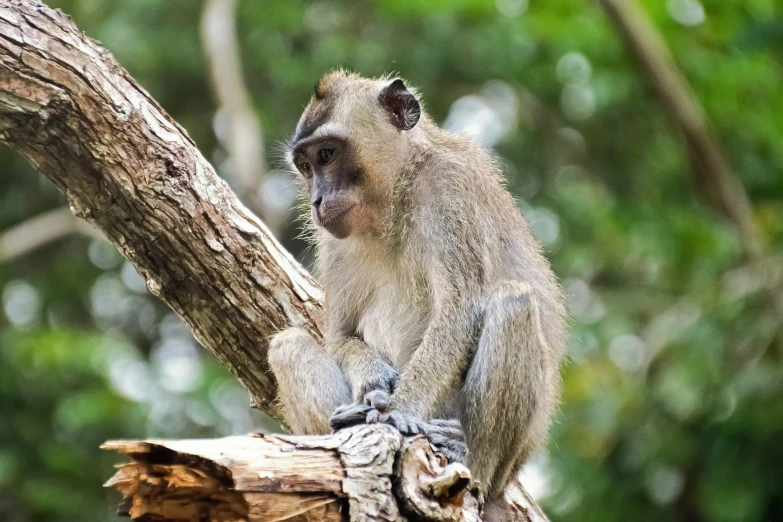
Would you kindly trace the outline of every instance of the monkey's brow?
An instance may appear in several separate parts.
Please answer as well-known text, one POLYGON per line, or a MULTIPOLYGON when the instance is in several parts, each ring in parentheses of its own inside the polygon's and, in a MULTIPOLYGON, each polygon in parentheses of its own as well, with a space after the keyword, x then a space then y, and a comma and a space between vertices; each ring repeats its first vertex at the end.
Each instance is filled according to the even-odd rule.
POLYGON ((336 132, 331 132, 327 133, 324 133, 312 135, 298 140, 292 145, 291 150, 295 153, 299 152, 306 147, 323 141, 334 140, 347 141, 347 136, 336 132))
POLYGON ((298 143, 312 137, 317 130, 323 122, 317 122, 314 124, 306 124, 294 135, 293 139, 294 143, 298 143))

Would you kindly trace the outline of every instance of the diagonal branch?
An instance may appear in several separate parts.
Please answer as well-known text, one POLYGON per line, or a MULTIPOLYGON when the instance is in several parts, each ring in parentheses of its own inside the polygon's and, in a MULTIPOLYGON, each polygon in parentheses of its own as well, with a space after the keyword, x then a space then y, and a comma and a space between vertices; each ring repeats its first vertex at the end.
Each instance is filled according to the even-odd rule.
POLYGON ((600 0, 606 12, 615 24, 659 98, 673 125, 682 133, 685 138, 694 176, 713 206, 732 221, 738 230, 743 245, 750 258, 758 260, 763 257, 763 239, 754 220, 750 199, 725 157, 708 119, 696 95, 680 70, 661 36, 642 11, 635 0, 600 0))
POLYGON ((251 393, 253 404, 276 416, 274 379, 269 374, 265 356, 268 335, 289 324, 301 325, 320 338, 321 290, 305 270, 275 241, 263 224, 249 212, 216 174, 187 135, 102 47, 82 35, 66 16, 32 0, 0 3, 0 139, 21 153, 65 194, 74 213, 98 228, 143 275, 151 292, 161 298, 185 320, 200 342, 232 370, 251 393))

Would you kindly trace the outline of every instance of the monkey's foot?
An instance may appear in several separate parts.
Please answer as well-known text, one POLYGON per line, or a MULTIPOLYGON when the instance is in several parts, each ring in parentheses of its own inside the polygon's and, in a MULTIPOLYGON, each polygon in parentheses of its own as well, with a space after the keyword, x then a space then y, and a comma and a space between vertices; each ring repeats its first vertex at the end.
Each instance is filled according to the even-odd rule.
POLYGON ((434 448, 451 462, 466 463, 468 451, 464 433, 458 420, 454 419, 434 419, 428 422, 422 421, 416 417, 397 411, 382 413, 372 406, 364 403, 355 403, 338 407, 333 414, 330 420, 330 424, 333 431, 361 424, 385 423, 393 426, 404 435, 425 435, 434 448))
POLYGON ((355 425, 367 423, 368 414, 372 412, 377 413, 377 410, 371 406, 363 403, 352 403, 354 404, 343 405, 337 408, 332 415, 330 419, 330 425, 333 431, 337 431, 355 425))
POLYGON ((466 464, 468 451, 467 445, 465 441, 465 436, 460 423, 457 419, 433 419, 427 425, 426 435, 429 441, 439 453, 443 454, 450 462, 455 462, 466 464))
POLYGON ((428 425, 418 417, 400 412, 401 411, 393 410, 390 412, 376 415, 371 412, 368 416, 368 423, 377 422, 388 424, 393 426, 404 435, 416 435, 420 434, 427 435, 427 431, 428 425))
POLYGON ((364 403, 355 403, 348 405, 344 405, 337 408, 330 419, 330 425, 334 431, 359 424, 368 424, 381 423, 388 424, 396 428, 402 434, 407 436, 412 435, 427 434, 427 424, 418 418, 398 411, 382 412, 375 407, 364 403))

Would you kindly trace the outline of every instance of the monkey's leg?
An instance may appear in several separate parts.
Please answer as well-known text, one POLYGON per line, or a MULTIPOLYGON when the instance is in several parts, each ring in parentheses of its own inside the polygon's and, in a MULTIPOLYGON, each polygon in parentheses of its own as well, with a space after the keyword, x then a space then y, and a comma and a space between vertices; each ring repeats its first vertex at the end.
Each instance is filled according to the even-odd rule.
POLYGON ((281 403, 286 421, 295 434, 326 434, 331 433, 329 418, 338 406, 352 402, 350 390, 344 375, 337 364, 317 342, 302 328, 290 328, 276 334, 271 340, 268 355, 269 364, 277 380, 278 388, 278 399, 281 403))
POLYGON ((538 446, 544 441, 549 424, 557 383, 550 370, 557 365, 550 361, 550 354, 541 334, 537 304, 529 286, 522 283, 510 282, 500 285, 487 299, 484 312, 484 325, 472 363, 468 370, 460 398, 460 419, 465 432, 468 448, 468 466, 490 502, 497 497, 511 477, 538 446))

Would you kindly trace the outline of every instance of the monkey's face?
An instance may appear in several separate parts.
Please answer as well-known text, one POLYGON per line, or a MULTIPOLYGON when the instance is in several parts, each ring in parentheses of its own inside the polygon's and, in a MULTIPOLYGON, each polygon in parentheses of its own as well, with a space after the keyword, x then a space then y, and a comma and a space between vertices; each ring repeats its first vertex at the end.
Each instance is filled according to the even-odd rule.
POLYGON ((379 229, 385 209, 389 202, 396 175, 405 161, 407 145, 407 133, 417 124, 421 113, 419 102, 400 79, 388 80, 369 80, 340 71, 324 77, 316 88, 315 94, 303 113, 292 141, 289 158, 305 182, 310 201, 312 221, 338 239, 343 239, 353 234, 379 229))
POLYGON ((336 238, 343 239, 355 232, 361 232, 372 227, 373 221, 362 186, 364 181, 364 172, 346 140, 332 135, 306 141, 293 149, 293 161, 301 176, 306 180, 309 190, 312 220, 317 225, 325 229, 336 238))

